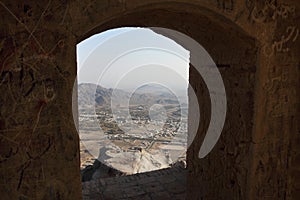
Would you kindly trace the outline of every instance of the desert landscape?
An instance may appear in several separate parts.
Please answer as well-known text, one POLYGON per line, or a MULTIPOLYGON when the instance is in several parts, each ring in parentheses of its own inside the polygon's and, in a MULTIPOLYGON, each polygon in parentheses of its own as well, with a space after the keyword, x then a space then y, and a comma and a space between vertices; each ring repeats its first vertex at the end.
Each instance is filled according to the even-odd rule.
POLYGON ((157 85, 147 85, 138 89, 132 94, 122 90, 116 90, 108 89, 92 84, 80 84, 78 90, 79 120, 80 148, 81 166, 82 174, 84 181, 101 177, 111 176, 127 175, 167 168, 178 162, 185 163, 186 156, 187 136, 187 98, 183 95, 178 97, 171 92, 157 85), (112 102, 113 95, 117 96, 118 101, 115 106, 112 102), (124 104, 126 98, 130 99, 128 107, 124 104))

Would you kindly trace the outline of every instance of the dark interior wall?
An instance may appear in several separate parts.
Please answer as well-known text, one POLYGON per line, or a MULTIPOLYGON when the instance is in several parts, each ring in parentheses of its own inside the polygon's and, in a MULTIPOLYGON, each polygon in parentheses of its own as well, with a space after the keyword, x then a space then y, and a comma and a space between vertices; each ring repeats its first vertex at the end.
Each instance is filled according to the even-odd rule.
MULTIPOLYGON (((224 81, 228 102, 228 108, 227 118, 222 137, 215 149, 206 159, 202 160, 198 159, 198 154, 203 137, 203 133, 206 133, 207 124, 203 124, 204 127, 199 129, 198 136, 189 150, 188 157, 188 167, 191 173, 188 181, 189 192, 190 196, 189 199, 202 197, 206 199, 224 197, 229 198, 234 196, 239 199, 245 198, 245 194, 247 182, 247 169, 251 166, 247 157, 250 153, 250 149, 253 121, 254 95, 254 86, 256 66, 257 59, 256 58, 257 49, 254 39, 240 32, 240 30, 224 20, 222 25, 217 23, 217 16, 211 19, 202 14, 209 11, 204 10, 187 14, 181 11, 174 12, 171 8, 169 10, 165 9, 151 10, 124 15, 121 19, 112 20, 97 28, 97 33, 100 29, 104 30, 110 27, 133 26, 139 26, 146 27, 157 26, 174 29, 183 32, 196 40, 205 47, 220 68, 221 73, 224 81)), ((203 90, 199 87, 200 79, 199 74, 191 69, 190 74, 190 83, 198 93, 199 98, 201 103, 203 97, 203 90)), ((203 111, 206 107, 210 108, 210 98, 207 102, 203 102, 199 110, 203 111)), ((208 112, 206 117, 201 111, 202 119, 210 117, 208 112)), ((195 123, 192 118, 190 116, 190 123, 195 123)), ((191 108, 190 113, 195 111, 191 108)), ((186 45, 185 49, 190 49, 186 45)), ((193 57, 193 51, 190 56, 193 57)))
MULTIPOLYGON (((154 26, 174 29, 189 35, 205 47, 217 64, 228 67, 220 68, 226 89, 228 106, 227 118, 220 140, 210 154, 204 160, 197 157, 207 122, 201 124, 198 134, 188 152, 188 161, 189 175, 188 181, 189 199, 295 199, 299 193, 300 166, 299 157, 299 82, 299 12, 300 4, 296 1, 279 1, 275 4, 262 1, 154 1, 87 1, 50 1, 0 2, 1 20, 0 39, 0 93, 0 167, 1 194, 4 199, 52 199, 79 199, 81 195, 79 168, 78 136, 74 124, 72 113, 72 89, 76 74, 76 44, 85 38, 110 28, 124 26, 154 26)), ((190 71, 190 83, 197 91, 198 96, 202 98, 206 90, 201 78, 191 66, 190 71)), ((209 98, 199 104, 209 117, 209 98)))
MULTIPOLYGON (((250 166, 249 158, 250 152, 250 146, 252 139, 253 116, 254 106, 254 86, 255 80, 257 47, 254 39, 248 36, 228 21, 224 20, 222 25, 218 24, 218 16, 212 17, 203 16, 203 13, 208 12, 204 10, 187 14, 181 11, 174 12, 171 8, 169 10, 165 9, 151 10, 147 12, 138 12, 125 15, 120 19, 110 21, 99 27, 97 31, 101 28, 127 26, 136 26, 147 27, 156 26, 174 29, 186 34, 193 38, 206 48, 218 66, 224 81, 228 102, 226 123, 220 140, 217 145, 207 158, 200 160, 198 154, 209 121, 210 117, 210 98, 203 98, 208 95, 207 90, 204 83, 200 81, 202 77, 191 67, 190 74, 190 83, 196 92, 200 102, 201 119, 205 121, 199 129, 198 134, 188 152, 188 167, 190 172, 188 180, 188 199, 196 199, 200 198, 209 199, 215 198, 218 199, 222 198, 229 199, 233 197, 237 199, 243 199, 246 197, 247 175, 247 170, 250 166)), ((191 116, 194 111, 191 106, 189 123, 196 123, 191 116)), ((191 51, 191 58, 195 55, 191 51)), ((183 47, 189 49, 188 45, 183 47)), ((174 40, 180 44, 182 42, 174 40)))
MULTIPOLYGON (((188 164, 189 168, 188 189, 192 199, 246 199, 247 193, 248 170, 251 162, 249 159, 252 153, 250 149, 252 140, 254 105, 254 92, 257 56, 257 49, 254 39, 242 37, 234 31, 231 32, 220 29, 216 29, 212 32, 217 34, 213 38, 210 45, 212 49, 211 54, 217 65, 223 79, 226 92, 227 104, 227 112, 224 127, 220 139, 212 151, 203 159, 198 159, 198 153, 204 137, 207 131, 210 120, 211 112, 210 98, 203 98, 207 95, 207 87, 200 81, 199 75, 194 68, 190 68, 190 83, 193 90, 197 92, 200 104, 200 111, 201 119, 205 122, 200 122, 200 126, 196 137, 188 151, 188 164)), ((192 106, 189 112, 193 112, 192 106)), ((189 123, 193 123, 192 118, 189 123)), ((205 40, 209 43, 209 39, 205 40)))
POLYGON ((72 89, 76 73, 76 61, 75 40, 66 29, 59 14, 63 2, 55 1, 51 2, 45 1, 7 1, 0 3, 1 22, 0 35, 1 40, 0 55, 0 89, 1 93, 0 102, 0 186, 1 199, 79 199, 81 195, 81 190, 79 170, 79 143, 74 125, 72 113, 72 89))

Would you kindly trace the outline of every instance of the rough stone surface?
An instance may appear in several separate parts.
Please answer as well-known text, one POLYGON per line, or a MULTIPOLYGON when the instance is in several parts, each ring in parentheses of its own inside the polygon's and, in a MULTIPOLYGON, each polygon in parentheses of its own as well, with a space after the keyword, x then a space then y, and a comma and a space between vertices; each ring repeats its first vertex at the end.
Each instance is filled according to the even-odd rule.
POLYGON ((187 170, 179 166, 175 166, 175 167, 144 173, 126 176, 110 178, 104 178, 82 183, 83 193, 83 200, 97 200, 101 199, 105 200, 112 199, 133 200, 131 199, 160 200, 171 199, 182 200, 186 199, 186 182, 187 170))
MULTIPOLYGON (((221 138, 211 153, 204 160, 197 157, 208 123, 210 107, 207 97, 207 90, 201 78, 191 66, 190 71, 190 83, 197 92, 198 97, 204 99, 200 104, 201 115, 208 117, 202 121, 197 135, 188 152, 188 160, 187 199, 298 199, 300 195, 300 145, 299 112, 300 80, 299 71, 300 23, 299 16, 300 2, 296 0, 212 0, 176 0, 172 1, 160 0, 105 0, 99 1, 89 0, 9 1, 0 1, 0 169, 0 191, 1 199, 81 199, 81 188, 79 168, 79 143, 72 115, 72 90, 76 75, 76 44, 89 36, 114 27, 135 26, 149 27, 154 26, 175 29, 192 37, 205 47, 219 67, 225 84, 228 100, 228 111, 224 129, 221 138)), ((161 195, 169 195, 164 190, 161 195)), ((193 123, 191 118, 188 123, 193 123)))

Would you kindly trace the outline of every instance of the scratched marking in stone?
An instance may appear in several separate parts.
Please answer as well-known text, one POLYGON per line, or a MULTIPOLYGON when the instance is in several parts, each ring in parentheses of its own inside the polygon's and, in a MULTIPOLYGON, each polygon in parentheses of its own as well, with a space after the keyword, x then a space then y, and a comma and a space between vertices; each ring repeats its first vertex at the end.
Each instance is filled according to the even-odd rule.
POLYGON ((65 19, 66 18, 68 11, 69 13, 69 5, 67 2, 66 8, 63 15, 61 22, 58 24, 63 25, 65 21, 65 19))
POLYGON ((250 13, 250 19, 255 22, 259 23, 263 23, 271 21, 274 21, 280 18, 285 19, 286 19, 290 16, 295 16, 295 10, 296 10, 295 6, 284 4, 278 4, 274 1, 276 0, 265 1, 264 5, 259 7, 257 4, 250 0, 247 0, 245 4, 248 9, 250 13))
POLYGON ((28 38, 32 37, 38 45, 41 50, 44 51, 45 51, 40 43, 37 39, 33 34, 30 33, 33 31, 30 31, 26 24, 21 21, 6 5, 1 1, 0 2, 0 3, 13 17, 14 18, 18 21, 17 22, 24 26, 24 27, 29 34, 32 35, 28 38))
MULTIPOLYGON (((27 43, 29 39, 33 36, 33 34, 36 30, 41 21, 42 18, 48 9, 50 5, 51 1, 52 0, 49 0, 47 5, 46 6, 46 7, 39 18, 35 26, 32 31, 31 31, 26 43, 27 43)), ((40 47, 43 51, 44 53, 45 51, 44 49, 41 45, 40 47)))
MULTIPOLYGON (((11 70, 11 69, 15 69, 17 68, 13 68, 5 67, 9 60, 9 63, 14 63, 14 61, 8 59, 15 59, 19 58, 20 56, 15 56, 17 53, 17 55, 21 55, 23 51, 27 45, 31 43, 29 41, 32 37, 36 43, 39 47, 39 50, 43 51, 41 52, 43 53, 38 53, 38 55, 34 55, 30 58, 25 58, 25 60, 19 61, 21 60, 15 60, 18 62, 16 63, 21 63, 25 64, 35 71, 36 72, 39 70, 36 70, 34 66, 29 64, 30 63, 26 63, 26 59, 34 59, 35 60, 48 59, 52 57, 51 55, 54 50, 58 47, 60 48, 64 47, 64 42, 63 40, 59 40, 49 52, 46 52, 42 45, 41 44, 34 35, 35 32, 45 14, 49 8, 51 4, 51 0, 49 0, 48 3, 43 11, 33 29, 30 31, 26 24, 21 21, 1 0, 0 3, 17 21, 19 23, 23 25, 29 34, 28 38, 27 39, 24 43, 21 48, 16 48, 15 46, 15 52, 10 55, 11 56, 6 57, 3 65, 0 70, 0 74, 3 72, 4 68, 11 70)), ((60 75, 64 78, 64 76, 60 69, 57 68, 59 67, 55 64, 53 59, 50 60, 51 64, 56 68, 60 75)), ((4 43, 4 39, 1 43, 1 44, 4 43)), ((66 13, 68 8, 67 6, 66 13)))
POLYGON ((263 52, 269 57, 273 55, 274 55, 275 52, 285 53, 290 51, 290 49, 287 44, 290 42, 293 43, 295 43, 299 35, 299 29, 295 26, 289 26, 288 28, 287 26, 286 33, 282 35, 281 34, 281 39, 277 41, 274 41, 272 45, 265 45, 263 48, 263 52))
POLYGON ((234 10, 235 2, 234 0, 215 0, 215 2, 218 8, 224 11, 229 12, 230 12, 234 10))

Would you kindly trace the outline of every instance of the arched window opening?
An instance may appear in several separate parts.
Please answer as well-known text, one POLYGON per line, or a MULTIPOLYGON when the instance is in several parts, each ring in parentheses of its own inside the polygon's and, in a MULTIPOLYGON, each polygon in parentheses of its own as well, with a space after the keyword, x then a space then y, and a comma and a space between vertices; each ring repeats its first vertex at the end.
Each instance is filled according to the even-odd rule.
POLYGON ((100 178, 128 175, 152 171, 179 165, 186 166, 188 102, 187 92, 188 86, 189 52, 172 40, 156 33, 146 28, 116 28, 93 36, 81 42, 77 46, 78 90, 78 100, 79 122, 81 168, 82 181, 88 181, 100 178))

